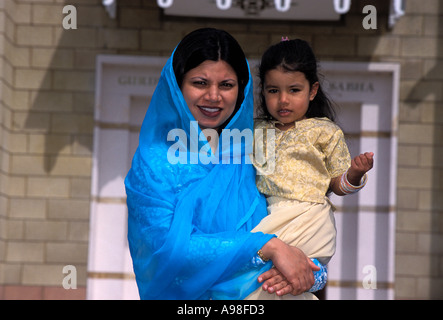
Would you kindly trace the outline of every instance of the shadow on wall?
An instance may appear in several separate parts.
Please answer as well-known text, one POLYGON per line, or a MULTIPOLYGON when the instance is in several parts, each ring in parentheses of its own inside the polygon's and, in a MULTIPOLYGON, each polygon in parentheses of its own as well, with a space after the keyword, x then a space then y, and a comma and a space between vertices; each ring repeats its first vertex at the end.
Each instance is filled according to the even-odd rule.
POLYGON ((25 89, 32 89, 31 100, 31 106, 24 124, 23 130, 30 132, 39 143, 32 144, 30 152, 41 156, 43 171, 38 174, 56 174, 67 169, 56 166, 59 159, 62 167, 69 162, 73 163, 71 174, 88 175, 81 157, 90 157, 92 149, 95 73, 95 56, 99 53, 113 52, 107 48, 106 41, 102 39, 97 26, 113 26, 116 22, 109 19, 104 9, 100 7, 101 1, 97 0, 93 1, 89 4, 94 6, 77 5, 74 1, 65 0, 66 4, 74 5, 77 9, 77 29, 64 29, 62 25, 63 19, 66 15, 62 12, 64 5, 57 5, 49 9, 52 15, 60 18, 60 25, 46 29, 53 34, 53 42, 57 42, 56 47, 45 49, 33 48, 34 63, 36 68, 45 68, 45 74, 39 88, 31 87, 25 89), (94 13, 94 27, 88 22, 84 28, 84 21, 94 13), (46 60, 51 57, 50 61, 46 60))

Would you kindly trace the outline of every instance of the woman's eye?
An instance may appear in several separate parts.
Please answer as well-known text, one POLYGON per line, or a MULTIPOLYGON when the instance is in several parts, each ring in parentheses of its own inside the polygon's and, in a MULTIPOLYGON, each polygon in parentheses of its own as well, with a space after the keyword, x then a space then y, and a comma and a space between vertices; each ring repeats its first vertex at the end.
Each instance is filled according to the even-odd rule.
POLYGON ((268 93, 274 94, 278 92, 278 90, 276 89, 271 89, 267 91, 269 92, 268 93))
POLYGON ((205 86, 206 84, 206 82, 204 81, 194 81, 193 84, 197 86, 205 86))
POLYGON ((230 83, 222 83, 221 86, 222 88, 229 89, 234 87, 234 85, 230 83))

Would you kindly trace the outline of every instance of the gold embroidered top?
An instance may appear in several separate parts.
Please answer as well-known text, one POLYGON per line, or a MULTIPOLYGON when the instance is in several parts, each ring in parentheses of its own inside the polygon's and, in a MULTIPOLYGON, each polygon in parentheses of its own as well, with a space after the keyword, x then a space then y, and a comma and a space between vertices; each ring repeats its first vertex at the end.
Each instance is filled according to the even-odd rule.
POLYGON ((266 121, 260 120, 255 123, 255 152, 252 161, 257 170, 256 183, 259 191, 268 196, 275 196, 318 203, 324 203, 326 193, 329 187, 331 178, 340 176, 350 167, 351 159, 342 130, 334 123, 326 118, 310 118, 295 122, 295 127, 284 131, 279 130, 275 125, 276 121, 266 121), (262 140, 263 148, 257 148, 262 140), (271 147, 275 144, 275 149, 271 147))

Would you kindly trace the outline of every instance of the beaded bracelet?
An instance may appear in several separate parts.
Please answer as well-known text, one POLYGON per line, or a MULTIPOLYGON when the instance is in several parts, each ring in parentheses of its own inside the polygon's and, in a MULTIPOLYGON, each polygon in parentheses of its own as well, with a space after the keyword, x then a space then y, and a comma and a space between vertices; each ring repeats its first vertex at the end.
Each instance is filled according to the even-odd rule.
POLYGON ((347 178, 348 169, 341 177, 340 182, 339 189, 340 187, 341 192, 347 195, 349 194, 353 194, 358 192, 366 185, 367 179, 367 174, 365 173, 360 182, 360 186, 355 186, 350 183, 347 178))
POLYGON ((257 254, 260 258, 261 259, 265 262, 268 262, 269 260, 270 259, 266 258, 261 249, 257 252, 257 254))

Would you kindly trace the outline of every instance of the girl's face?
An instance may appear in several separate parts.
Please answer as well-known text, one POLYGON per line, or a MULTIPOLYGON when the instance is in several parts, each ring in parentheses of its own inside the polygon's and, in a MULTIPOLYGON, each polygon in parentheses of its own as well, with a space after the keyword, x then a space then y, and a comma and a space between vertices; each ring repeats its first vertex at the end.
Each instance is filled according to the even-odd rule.
POLYGON ((316 96, 319 86, 318 82, 314 83, 311 87, 303 72, 289 72, 279 68, 270 70, 266 73, 264 83, 263 92, 269 114, 274 118, 285 125, 276 124, 282 130, 286 130, 292 127, 295 122, 306 118, 306 114, 310 103, 316 96))
POLYGON ((223 60, 213 61, 207 60, 185 74, 182 85, 182 93, 191 113, 198 122, 202 130, 207 128, 216 129, 222 125, 234 112, 238 94, 238 81, 236 73, 230 65, 223 60))

